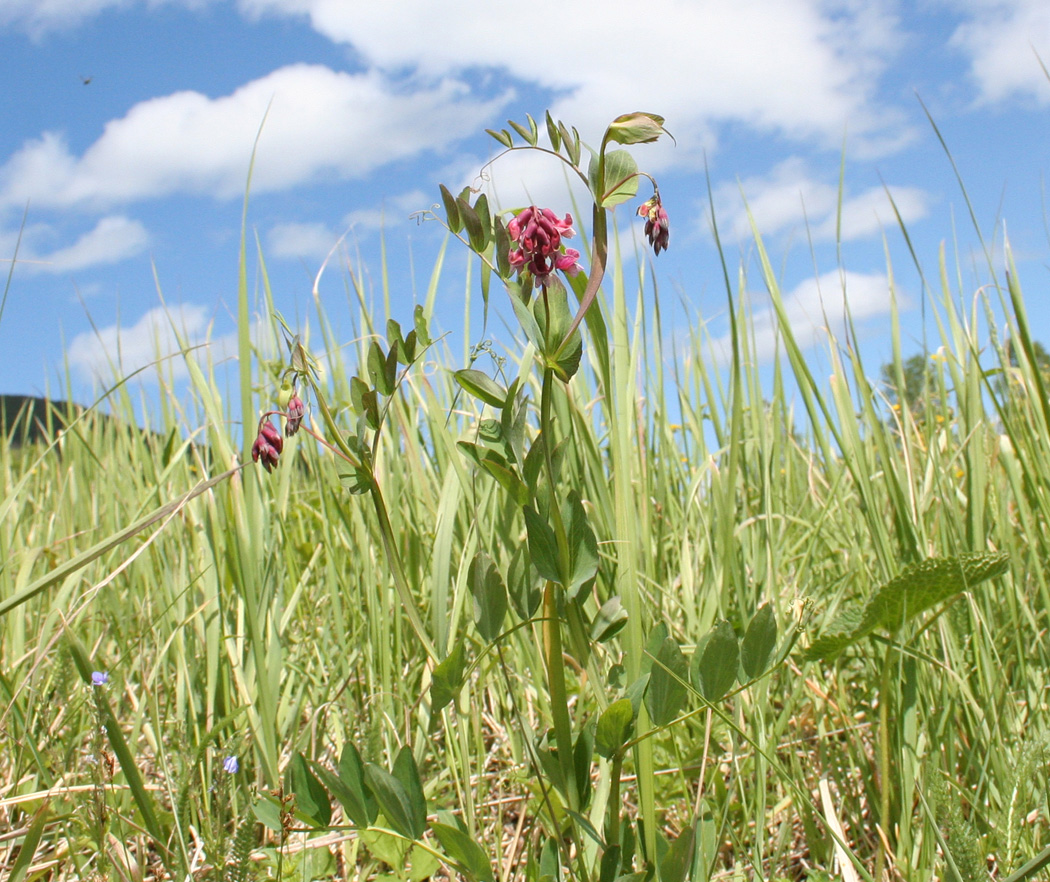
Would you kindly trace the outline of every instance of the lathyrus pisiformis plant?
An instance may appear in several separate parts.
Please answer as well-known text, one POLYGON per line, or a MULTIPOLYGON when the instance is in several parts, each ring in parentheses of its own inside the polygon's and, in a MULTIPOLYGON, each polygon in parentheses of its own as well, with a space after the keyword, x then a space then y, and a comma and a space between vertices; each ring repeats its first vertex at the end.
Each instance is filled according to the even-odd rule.
MULTIPOLYGON (((482 536, 468 572, 477 641, 457 634, 447 646, 435 646, 415 605, 373 464, 389 398, 431 339, 420 308, 408 336, 390 321, 387 345, 370 344, 365 372, 350 383, 357 428, 349 437, 339 431, 306 352, 296 338, 280 402, 288 433, 303 425, 298 384, 310 387, 329 438, 305 428, 347 463, 343 482, 351 493, 367 494, 373 503, 394 583, 420 645, 429 657, 429 711, 431 731, 456 712, 456 697, 491 652, 510 683, 502 647, 507 639, 533 639, 544 669, 532 685, 542 693, 550 724, 536 735, 512 699, 507 725, 521 728, 537 815, 544 830, 525 859, 525 878, 542 882, 571 876, 601 882, 658 875, 663 882, 705 877, 715 857, 714 841, 700 834, 700 805, 673 843, 663 839, 655 809, 626 813, 620 788, 622 767, 651 737, 763 676, 787 654, 792 640, 776 654, 777 626, 768 605, 756 614, 741 637, 724 621, 700 642, 689 661, 665 623, 652 626, 636 680, 623 685, 619 655, 603 649, 626 624, 627 611, 599 577, 603 564, 582 486, 565 464, 575 440, 571 424, 557 425, 566 390, 582 365, 585 323, 600 384, 609 382, 608 332, 597 298, 609 251, 609 213, 635 197, 644 178, 654 192, 637 210, 656 255, 669 247, 669 220, 656 183, 623 147, 655 141, 666 134, 661 116, 639 112, 619 116, 606 130, 597 151, 584 147, 576 130, 546 116, 547 146, 540 146, 540 131, 534 119, 491 134, 507 151, 534 150, 547 154, 584 182, 592 203, 589 267, 581 266, 581 253, 565 244, 576 235, 572 215, 533 205, 504 213, 492 211, 486 194, 441 188, 445 226, 480 258, 486 303, 493 276, 503 284, 530 349, 521 373, 508 383, 469 366, 453 374, 459 386, 491 412, 458 447, 477 470, 500 486, 517 524, 482 536), (529 392, 539 386, 538 408, 529 403, 529 392), (511 609, 519 621, 506 625, 511 609)), ((431 821, 416 756, 405 746, 389 768, 365 760, 354 744, 347 744, 335 770, 297 755, 290 764, 284 789, 297 797, 296 818, 310 826, 329 826, 332 796, 340 802, 349 823, 360 830, 380 827, 421 853, 436 856, 470 879, 494 880, 491 855, 470 835, 460 816, 443 810, 431 821)), ((252 455, 270 470, 278 463, 282 439, 265 414, 252 455)), ((275 801, 261 806, 274 827, 281 821, 275 801)), ((638 788, 654 786, 639 775, 638 788)))

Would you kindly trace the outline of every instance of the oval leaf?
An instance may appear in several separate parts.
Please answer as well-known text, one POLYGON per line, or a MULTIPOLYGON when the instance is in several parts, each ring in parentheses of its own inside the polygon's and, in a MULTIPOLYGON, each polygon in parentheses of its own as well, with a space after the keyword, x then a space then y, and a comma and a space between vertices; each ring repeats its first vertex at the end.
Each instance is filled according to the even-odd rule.
POLYGON ((687 694, 688 664, 677 643, 673 638, 667 636, 662 643, 652 665, 650 680, 646 694, 646 705, 653 723, 659 726, 668 724, 677 717, 687 694))
POLYGON ((447 855, 459 865, 458 869, 471 879, 480 882, 494 882, 495 877, 488 857, 478 844, 466 833, 454 826, 433 822, 430 827, 447 855))
POLYGON ((736 679, 739 661, 739 649, 736 635, 732 627, 727 621, 723 621, 701 640, 694 653, 692 679, 700 694, 709 702, 715 702, 722 698, 733 685, 736 679))
POLYGON ((758 610, 749 623, 740 647, 740 661, 746 678, 752 679, 764 673, 775 648, 777 636, 777 625, 771 606, 767 603, 758 610))
POLYGON ((630 699, 622 698, 608 706, 599 718, 596 729, 595 745, 598 753, 603 757, 610 759, 622 748, 629 738, 634 722, 634 710, 630 699))
POLYGON ((505 389, 481 371, 470 369, 462 369, 454 372, 454 377, 456 381, 463 389, 476 398, 493 407, 502 408, 506 402, 507 394, 505 389))

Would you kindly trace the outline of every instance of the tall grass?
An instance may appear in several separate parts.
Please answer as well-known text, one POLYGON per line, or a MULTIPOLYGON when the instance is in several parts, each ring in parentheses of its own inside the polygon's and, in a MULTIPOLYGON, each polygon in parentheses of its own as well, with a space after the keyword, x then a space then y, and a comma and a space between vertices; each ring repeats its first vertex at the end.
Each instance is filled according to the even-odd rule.
MULTIPOLYGON (((757 236, 760 278, 780 315, 782 361, 762 384, 743 272, 727 285, 736 354, 728 369, 700 326, 688 330, 688 344, 669 350, 655 283, 643 269, 631 279, 614 253, 607 288, 611 349, 575 378, 556 418, 576 439, 567 468, 587 502, 604 561, 596 592, 623 596, 631 621, 608 654, 638 659, 652 626, 662 622, 687 647, 726 617, 739 628, 767 601, 787 630, 801 619, 811 635, 916 560, 984 549, 1009 552, 1010 574, 922 617, 896 638, 863 642, 833 663, 790 660, 774 676, 725 703, 725 717, 702 712, 655 738, 623 772, 661 828, 645 831, 653 839, 678 832, 695 806, 701 819, 693 878, 820 878, 833 870, 832 814, 861 872, 875 873, 877 854, 900 879, 982 878, 987 859, 1003 877, 1047 846, 1047 561, 1050 557, 1050 410, 1016 272, 968 289, 938 256, 939 289, 927 306, 935 344, 918 395, 904 397, 905 356, 895 327, 890 390, 848 337, 826 341, 831 381, 816 378, 786 319, 779 287, 757 236)), ((542 670, 538 650, 524 633, 502 643, 503 660, 491 653, 436 731, 425 730, 425 656, 402 612, 370 511, 343 490, 334 459, 303 436, 291 440, 274 475, 244 468, 7 609, 0 622, 0 829, 0 866, 32 878, 137 877, 221 867, 257 791, 278 789, 293 753, 336 760, 347 741, 386 766, 404 744, 416 753, 432 808, 455 808, 495 862, 500 879, 519 879, 541 797, 529 789, 522 729, 545 727, 542 695, 524 672, 542 670), (142 781, 96 743, 99 691, 117 719, 142 781), (105 687, 89 686, 78 662, 111 677, 105 687), (159 843, 143 817, 149 804, 166 839, 159 843), (225 756, 238 755, 241 771, 231 776, 220 769, 225 756)), ((274 375, 242 371, 237 403, 223 399, 213 367, 188 354, 189 405, 160 371, 164 422, 157 434, 135 430, 129 386, 121 385, 105 401, 115 420, 91 411, 41 446, 0 445, 0 580, 5 600, 233 465, 243 443, 233 425, 268 407, 274 375)), ((419 611, 439 651, 471 628, 468 563, 515 515, 490 479, 473 471, 455 448, 479 417, 450 381, 458 359, 439 347, 410 375, 394 401, 377 466, 419 611)), ((292 836, 291 846, 340 857, 314 862, 314 873, 375 874, 398 857, 381 842, 351 833, 334 840, 292 836)), ((326 365, 330 404, 345 419, 351 398, 344 351, 318 313, 311 343, 326 365)), ((248 874, 276 873, 272 835, 257 829, 248 874)), ((359 358, 381 322, 362 312, 359 358)), ((260 312, 273 310, 260 257, 260 312)), ((364 303, 360 279, 349 273, 347 286, 364 303)), ((442 252, 428 300, 446 269, 442 252)), ((308 872, 289 857, 285 874, 308 872)))

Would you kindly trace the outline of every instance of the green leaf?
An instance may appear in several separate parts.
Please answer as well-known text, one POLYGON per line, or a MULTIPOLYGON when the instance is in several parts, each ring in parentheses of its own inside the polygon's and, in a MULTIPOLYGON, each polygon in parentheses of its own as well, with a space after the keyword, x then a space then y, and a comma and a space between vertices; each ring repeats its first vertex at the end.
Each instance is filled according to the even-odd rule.
POLYGON ((373 341, 369 347, 367 359, 367 370, 373 387, 382 395, 389 396, 393 390, 393 384, 388 382, 387 377, 386 358, 378 342, 373 341))
POLYGON ((497 270, 500 277, 505 280, 512 276, 513 272, 510 262, 511 240, 501 217, 497 215, 493 220, 493 232, 494 246, 497 270))
POLYGON ((560 150, 561 142, 561 135, 555 122, 547 110, 545 120, 548 137, 552 148, 556 153, 560 150))
MULTIPOLYGON (((476 253, 484 252, 487 239, 487 234, 477 211, 466 199, 461 197, 457 200, 460 214, 467 232, 470 246, 476 253)), ((487 212, 487 201, 485 206, 487 212)))
POLYGON ((524 620, 531 618, 538 608, 542 598, 540 586, 537 581, 529 564, 529 559, 526 548, 520 545, 515 550, 510 562, 508 580, 508 592, 516 613, 524 620))
POLYGON ((599 718, 596 729, 596 735, 595 744, 597 752, 606 759, 611 759, 623 746, 629 739, 634 723, 634 711, 631 701, 627 698, 622 698, 608 706, 599 718))
POLYGON ((475 625, 483 639, 490 643, 500 635, 508 605, 507 590, 499 570, 484 552, 479 552, 472 561, 468 570, 468 583, 473 599, 475 625))
POLYGON ((464 645, 463 641, 457 641, 446 658, 439 663, 434 669, 430 688, 431 696, 431 714, 435 715, 455 699, 463 685, 463 678, 466 662, 464 645))
POLYGON ((418 343, 424 347, 429 346, 432 342, 429 334, 426 316, 422 305, 416 305, 414 312, 414 326, 418 343))
POLYGON ((654 114, 639 112, 634 112, 617 117, 606 131, 606 139, 625 145, 654 142, 667 131, 663 128, 664 118, 654 114))
POLYGON ((596 576, 599 562, 597 540, 589 524, 586 512, 579 495, 575 489, 569 493, 562 519, 567 523, 570 558, 570 573, 567 591, 573 596, 596 576))
POLYGON ((297 752, 293 757, 286 772, 285 790, 295 795, 297 812, 307 818, 315 827, 327 827, 331 819, 331 805, 327 791, 310 769, 304 756, 297 752))
POLYGON ((361 827, 367 827, 375 822, 379 809, 377 801, 365 784, 364 775, 364 764, 360 754, 353 743, 346 742, 341 752, 337 769, 340 781, 349 789, 351 804, 340 801, 354 823, 361 827))
POLYGON ((511 301, 516 316, 528 340, 535 346, 537 350, 542 351, 544 346, 544 339, 537 322, 528 305, 519 298, 511 296, 511 301))
POLYGON ((508 131, 504 130, 485 129, 484 131, 500 143, 500 144, 509 149, 513 147, 513 142, 512 137, 508 131))
POLYGON ((471 369, 462 369, 454 372, 453 376, 456 381, 463 389, 476 398, 495 408, 503 408, 507 398, 507 393, 505 389, 483 372, 471 369))
POLYGON ((494 882, 495 878, 489 859, 483 850, 468 834, 456 827, 432 821, 430 828, 448 856, 458 864, 458 869, 471 879, 480 882, 494 882))
POLYGON ((260 822, 269 829, 278 833, 282 831, 280 803, 273 797, 268 795, 262 795, 252 804, 252 812, 260 822))
POLYGON ((695 843, 695 825, 691 824, 681 832, 662 859, 660 863, 660 882, 685 882, 690 873, 695 843))
MULTIPOLYGON (((593 755, 595 751, 594 743, 595 739, 593 725, 586 725, 580 733, 573 748, 573 763, 576 781, 576 789, 580 799, 579 807, 581 811, 586 809, 594 790, 590 777, 593 755)), ((604 843, 584 817, 583 822, 590 828, 596 841, 604 848, 604 843)))
POLYGON ((637 193, 639 184, 637 163, 627 150, 614 150, 605 153, 604 182, 598 181, 599 162, 597 156, 592 156, 588 172, 592 193, 601 208, 610 208, 634 198, 637 193))
POLYGON ((412 838, 417 839, 421 838, 426 827, 427 810, 426 801, 416 763, 411 748, 406 745, 399 752, 394 762, 393 771, 394 776, 403 786, 409 798, 410 803, 413 834, 412 838))
MULTIPOLYGON (((478 219, 481 231, 481 235, 479 240, 480 244, 475 246, 475 250, 480 253, 486 250, 491 239, 492 233, 492 222, 491 215, 486 194, 482 193, 477 199, 474 205, 474 211, 478 219)), ((487 269, 487 265, 483 268, 487 269)))
POLYGON ((597 643, 602 643, 609 640, 623 629, 628 620, 628 614, 621 601, 620 597, 614 596, 604 603, 596 615, 590 629, 590 638, 597 643))
POLYGON ((669 637, 669 629, 666 623, 662 621, 653 627, 648 637, 639 666, 639 674, 648 674, 653 665, 653 660, 658 654, 664 642, 669 637))
MULTIPOLYGON (((412 804, 406 789, 398 779, 381 767, 373 763, 365 763, 364 780, 375 796, 383 815, 392 829, 409 839, 416 839, 417 835, 412 804)), ((422 835, 422 830, 418 830, 418 835, 422 835)))
POLYGON ((363 828, 367 827, 368 823, 361 823, 364 819, 364 814, 356 800, 356 796, 342 781, 337 775, 316 761, 308 760, 310 768, 330 794, 336 798, 343 807, 347 815, 356 826, 363 828))
MULTIPOLYGON (((444 185, 440 185, 440 190, 443 204, 446 212, 447 224, 453 233, 457 233, 463 228, 463 223, 459 211, 457 200, 444 185)), ((422 307, 417 305, 416 310, 417 320, 422 311, 422 307)), ((417 326, 417 336, 418 334, 418 324, 417 326)))
POLYGON ((571 134, 564 124, 559 121, 558 128, 563 140, 568 157, 574 166, 579 167, 581 152, 581 146, 578 131, 573 126, 571 134))
POLYGON ((522 508, 526 524, 528 545, 531 561, 533 565, 543 578, 561 584, 562 577, 559 571, 557 543, 553 530, 546 521, 531 506, 527 505, 522 508))
POLYGON ((650 679, 646 695, 646 705, 653 723, 658 726, 666 725, 677 717, 687 694, 687 686, 689 666, 676 641, 668 636, 661 644, 651 668, 650 679))
POLYGON ((508 120, 508 124, 531 146, 536 146, 536 137, 535 124, 529 116, 530 123, 532 123, 531 128, 527 128, 512 120, 508 120))
POLYGON ((693 655, 691 679, 702 696, 709 702, 718 701, 728 692, 736 680, 739 663, 739 648, 737 638, 734 630, 729 622, 723 621, 714 628, 699 642, 693 655))
POLYGON ((836 617, 822 636, 813 642, 803 654, 805 660, 833 659, 849 646, 880 628, 895 631, 906 622, 932 606, 985 581, 1005 574, 1009 568, 1009 557, 1005 552, 992 553, 971 553, 949 558, 932 558, 911 566, 875 591, 862 610, 850 609, 836 617))
POLYGON ((530 494, 528 488, 521 480, 514 469, 506 464, 506 460, 493 452, 489 452, 480 463, 482 469, 491 475, 510 496, 517 505, 523 505, 528 502, 530 494))
POLYGON ((740 663, 746 677, 752 679, 764 673, 775 648, 777 636, 777 625, 771 605, 767 603, 758 610, 749 623, 740 647, 740 663))
POLYGON ((31 865, 43 832, 50 817, 49 803, 45 802, 34 814, 33 819, 26 831, 16 859, 9 869, 7 879, 11 882, 21 882, 31 865))

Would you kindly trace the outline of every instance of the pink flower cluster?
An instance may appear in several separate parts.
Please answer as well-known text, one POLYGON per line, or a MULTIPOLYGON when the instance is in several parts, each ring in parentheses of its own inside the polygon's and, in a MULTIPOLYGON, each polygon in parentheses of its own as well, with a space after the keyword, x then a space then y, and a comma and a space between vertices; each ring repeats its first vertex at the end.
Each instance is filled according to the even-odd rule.
POLYGON ((251 451, 253 462, 259 462, 261 458, 263 465, 267 472, 271 472, 278 464, 278 458, 283 448, 283 440, 280 433, 268 418, 260 424, 257 438, 254 443, 251 451))
POLYGON ((581 268, 578 262, 580 255, 577 250, 569 248, 561 249, 561 240, 575 236, 571 215, 566 214, 563 220, 559 220, 552 210, 530 206, 511 220, 507 227, 508 235, 518 247, 511 250, 509 257, 511 266, 516 270, 526 269, 541 280, 555 270, 559 270, 571 276, 575 275, 581 268))
POLYGON ((644 232, 657 255, 663 250, 667 250, 669 239, 669 219, 658 193, 638 208, 638 215, 646 218, 644 232))

